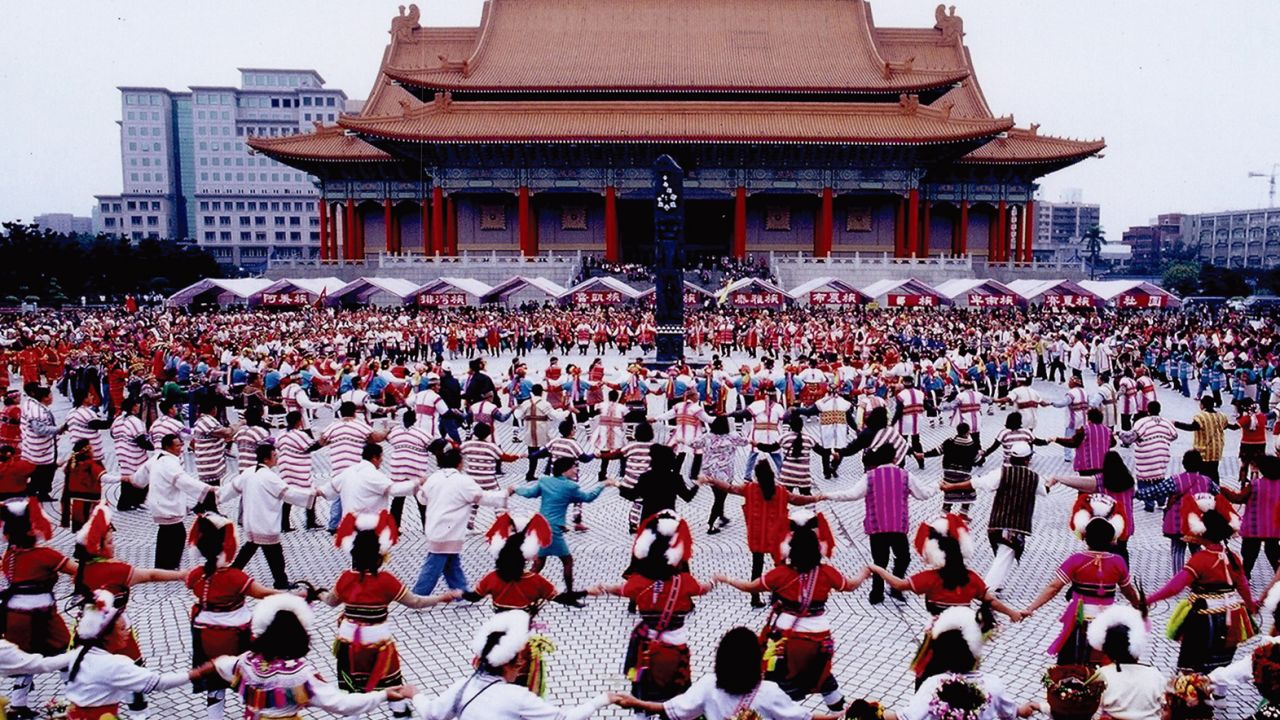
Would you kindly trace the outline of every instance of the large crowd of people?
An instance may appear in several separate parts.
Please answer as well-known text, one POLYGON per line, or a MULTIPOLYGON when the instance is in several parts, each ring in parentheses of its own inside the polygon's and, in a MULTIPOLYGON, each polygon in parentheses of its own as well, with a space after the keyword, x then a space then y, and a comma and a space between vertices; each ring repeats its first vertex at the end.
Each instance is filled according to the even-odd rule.
POLYGON ((517 311, 480 309, 230 310, 202 315, 155 308, 0 316, 0 526, 4 539, 0 671, 15 678, 7 716, 28 719, 33 675, 60 670, 72 720, 145 714, 148 694, 190 685, 205 696, 209 719, 221 719, 230 689, 249 718, 297 718, 307 707, 355 717, 386 703, 393 718, 585 718, 609 704, 664 718, 891 718, 944 720, 1028 717, 1144 719, 1213 717, 1215 697, 1251 683, 1265 700, 1256 719, 1280 713, 1280 585, 1250 581, 1259 560, 1280 567, 1280 458, 1271 442, 1280 395, 1280 324, 1230 313, 1002 310, 697 311, 685 323, 689 363, 645 364, 657 334, 651 314, 641 309, 533 307, 517 311), (832 631, 832 593, 861 592, 875 605, 919 594, 930 614, 911 668, 917 691, 901 707, 846 694, 832 664, 845 640, 832 631), (562 709, 548 700, 547 641, 529 619, 547 602, 571 608, 617 596, 637 615, 624 657, 630 688, 562 709), (393 604, 420 611, 457 601, 492 602, 494 615, 474 632, 474 671, 445 688, 406 685, 388 612, 393 604), (983 657, 994 627, 1032 617, 1064 591, 1068 596, 1042 697, 1015 697, 983 657), (192 663, 164 673, 144 666, 129 618, 133 585, 179 581, 191 592, 192 663), (576 584, 572 539, 586 528, 581 507, 602 500, 629 503, 630 563, 614 583, 576 584), (730 589, 771 610, 763 627, 727 631, 707 677, 692 677, 688 630, 697 597, 730 589), (729 496, 741 497, 751 577, 691 573, 696 525, 721 533, 729 496), (1081 542, 1050 575, 1018 565, 1043 528, 1036 502, 1051 491, 1077 494, 1067 527, 1081 542), (297 520, 305 531, 333 533, 333 548, 350 566, 326 588, 292 580, 281 537, 297 520), (831 560, 838 541, 823 505, 861 502, 869 566, 838 569, 831 560), (1129 553, 1142 511, 1162 512, 1170 572, 1144 578, 1130 572, 1129 553), (136 567, 115 557, 116 513, 149 514, 155 526, 154 567, 136 567), (427 542, 420 573, 410 586, 385 569, 412 497, 427 542), (1148 607, 1171 598, 1180 602, 1165 631, 1181 645, 1175 668, 1147 665, 1148 607), (331 674, 309 662, 315 602, 341 609, 331 674), (467 567, 461 554, 468 537, 481 532, 493 556, 492 568, 467 567), (1045 476, 1031 466, 1035 453, 1061 453, 1070 470, 1045 476), (1014 582, 1044 587, 1031 604, 1015 607, 1003 591, 1014 582), (704 487, 715 498, 709 518, 689 518, 686 503, 704 487), (1173 417, 1160 400, 1175 395, 1198 398, 1198 412, 1173 417), (53 593, 62 581, 80 598, 67 623, 53 593), (71 558, 49 546, 58 525, 76 535, 71 558), (995 559, 980 573, 972 546, 985 531, 995 559), (272 577, 267 584, 243 570, 261 549, 272 577), (1066 417, 1062 436, 1037 431, 1049 411, 1066 417), (937 447, 924 447, 926 426, 955 428, 937 447), (512 424, 521 448, 494 442, 502 423, 512 424), (943 479, 927 484, 917 472, 936 457, 943 479), (911 508, 926 503, 940 510, 913 527, 911 508), (987 518, 973 512, 979 492, 993 496, 987 518), (537 514, 518 512, 513 495, 538 501, 537 514), (1032 387, 1035 378, 1062 384, 1052 397, 1032 387), (1193 449, 1176 458, 1171 447, 1185 432, 1193 449), (544 575, 548 557, 558 559, 561 584, 544 575), (1261 631, 1270 637, 1250 653, 1239 647, 1261 631), (56 393, 72 406, 61 419, 52 410, 56 393), (1239 459, 1237 475, 1221 472, 1227 457, 1239 459), (809 696, 819 696, 826 710, 805 709, 809 696), (121 485, 113 508, 103 489, 121 485), (198 561, 182 570, 184 546, 198 561), (908 575, 913 553, 926 569, 908 575))

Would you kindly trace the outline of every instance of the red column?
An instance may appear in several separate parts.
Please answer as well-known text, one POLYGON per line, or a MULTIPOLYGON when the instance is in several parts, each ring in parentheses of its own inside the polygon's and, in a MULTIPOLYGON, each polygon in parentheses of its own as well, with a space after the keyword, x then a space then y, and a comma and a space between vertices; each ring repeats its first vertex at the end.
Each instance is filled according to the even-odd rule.
POLYGON ((390 198, 384 198, 383 209, 384 209, 385 251, 388 253, 394 253, 399 252, 395 246, 392 223, 393 225, 393 220, 392 203, 390 198))
POLYGON ((518 222, 519 244, 521 254, 526 257, 532 257, 536 252, 533 248, 533 232, 529 191, 527 186, 520 186, 518 192, 518 222))
POLYGON ((445 238, 443 242, 443 253, 450 256, 458 256, 457 223, 457 203, 453 197, 449 196, 446 200, 446 225, 445 238))
POLYGON ((899 195, 899 200, 895 222, 895 233, 894 256, 900 258, 906 256, 905 233, 905 198, 899 195))
POLYGON ((907 230, 906 247, 908 251, 908 256, 915 256, 918 252, 920 235, 919 231, 920 215, 919 190, 914 188, 909 191, 907 212, 907 230))
POLYGON ((918 256, 925 259, 929 255, 931 228, 931 211, 932 201, 926 200, 923 204, 923 215, 921 237, 921 243, 918 256))
POLYGON ((423 255, 430 255, 431 241, 431 229, 430 204, 426 197, 422 197, 420 206, 421 212, 422 243, 421 244, 423 255))
POLYGON ((620 256, 616 195, 616 190, 614 186, 607 186, 605 190, 604 228, 605 236, 605 262, 620 262, 620 256))
POLYGON ((432 190, 431 213, 431 243, 425 252, 429 255, 439 255, 443 253, 445 243, 444 228, 444 198, 442 188, 437 186, 432 190))
POLYGON ((329 233, 328 237, 329 241, 328 258, 331 261, 337 260, 338 255, 339 222, 338 217, 340 212, 339 205, 335 203, 329 209, 329 233))
POLYGON ((321 198, 318 203, 318 216, 320 229, 319 238, 319 258, 322 262, 328 260, 327 254, 328 250, 328 229, 327 206, 327 201, 321 198))
POLYGON ((747 207, 746 202, 747 196, 745 187, 738 186, 735 193, 734 220, 734 230, 732 252, 734 258, 745 259, 747 252, 747 207))
POLYGON ((959 227, 955 253, 959 255, 964 255, 968 252, 967 247, 969 223, 969 208, 967 200, 962 200, 960 206, 959 227))
POLYGON ((355 257, 355 208, 353 199, 347 198, 343 215, 344 221, 343 244, 343 259, 349 261, 355 257))
POLYGON ((1009 239, 1008 212, 1006 201, 1002 199, 998 205, 998 218, 996 223, 997 231, 997 246, 998 250, 997 261, 1002 262, 1007 261, 1009 257, 1008 250, 1009 239))
POLYGON ((829 257, 833 246, 833 190, 829 187, 824 187, 821 198, 820 212, 817 219, 815 230, 814 257, 829 257))
POLYGON ((1025 214, 1023 225, 1025 232, 1023 261, 1030 263, 1034 260, 1033 251, 1035 232, 1035 204, 1033 198, 1026 203, 1024 212, 1025 214))
POLYGON ((366 252, 365 235, 365 226, 363 214, 358 204, 355 209, 354 221, 355 223, 355 252, 354 259, 358 261, 364 261, 366 252))

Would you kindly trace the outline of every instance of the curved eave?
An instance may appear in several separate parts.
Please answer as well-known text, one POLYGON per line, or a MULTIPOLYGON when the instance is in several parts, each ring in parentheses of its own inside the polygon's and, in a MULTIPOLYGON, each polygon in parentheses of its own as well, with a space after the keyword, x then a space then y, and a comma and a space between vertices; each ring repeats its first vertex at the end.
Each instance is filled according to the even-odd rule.
POLYGON ((966 69, 948 73, 921 73, 917 71, 913 75, 928 75, 913 81, 894 81, 893 75, 881 86, 817 86, 795 85, 764 86, 722 85, 600 85, 580 84, 526 85, 516 86, 470 83, 457 71, 449 68, 431 69, 404 69, 387 67, 382 70, 389 79, 414 88, 426 94, 437 92, 468 92, 501 94, 634 93, 673 94, 725 93, 748 94, 783 94, 798 95, 821 94, 844 95, 879 95, 909 93, 929 93, 948 89, 969 77, 971 73, 966 69))
POLYGON ((343 140, 358 142, 368 148, 354 153, 347 152, 339 153, 315 147, 308 148, 309 141, 324 139, 313 135, 299 135, 280 138, 266 138, 250 137, 245 141, 250 148, 274 159, 285 161, 316 163, 338 163, 342 164, 357 163, 394 163, 398 162, 393 156, 357 138, 349 138, 344 136, 343 140))
MULTIPOLYGON (((957 165, 974 166, 1047 168, 1061 169, 1098 155, 1106 148, 1105 142, 1099 141, 1095 143, 1089 143, 1078 151, 1048 155, 1024 156, 1013 155, 984 157, 979 154, 976 158, 973 153, 956 161, 957 165)), ((981 148, 974 153, 981 153, 981 148)))

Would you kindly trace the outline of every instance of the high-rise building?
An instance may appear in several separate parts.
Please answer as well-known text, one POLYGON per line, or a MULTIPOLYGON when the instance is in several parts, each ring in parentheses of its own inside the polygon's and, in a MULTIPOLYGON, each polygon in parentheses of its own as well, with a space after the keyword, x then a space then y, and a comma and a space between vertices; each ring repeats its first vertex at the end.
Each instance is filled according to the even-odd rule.
POLYGON ((76 216, 70 213, 47 213, 33 217, 33 224, 43 230, 47 230, 68 235, 82 235, 93 234, 93 220, 89 217, 76 216))
POLYGON ((1268 268, 1280 265, 1280 208, 1237 210, 1183 215, 1182 236, 1188 245, 1198 247, 1201 260, 1218 266, 1236 268, 1268 268))
POLYGON ((1037 259, 1064 262, 1077 261, 1086 254, 1080 239, 1092 228, 1100 225, 1100 205, 1083 202, 1078 190, 1062 202, 1039 201, 1036 205, 1037 218, 1036 225, 1035 255, 1037 259))
POLYGON ((319 246, 318 193, 313 176, 251 150, 245 142, 250 137, 283 137, 311 130, 319 123, 332 123, 349 107, 344 91, 325 88, 323 78, 313 70, 241 68, 241 87, 193 86, 183 92, 147 87, 121 87, 122 117, 120 122, 123 193, 97 196, 94 230, 128 237, 195 241, 207 249, 224 265, 255 270, 266 266, 268 258, 314 257, 319 246))
POLYGON ((1132 252, 1131 269, 1136 272, 1153 273, 1159 272, 1164 259, 1164 252, 1174 243, 1180 242, 1182 237, 1184 215, 1176 213, 1159 215, 1154 222, 1148 225, 1131 227, 1123 233, 1123 242, 1130 247, 1132 252))

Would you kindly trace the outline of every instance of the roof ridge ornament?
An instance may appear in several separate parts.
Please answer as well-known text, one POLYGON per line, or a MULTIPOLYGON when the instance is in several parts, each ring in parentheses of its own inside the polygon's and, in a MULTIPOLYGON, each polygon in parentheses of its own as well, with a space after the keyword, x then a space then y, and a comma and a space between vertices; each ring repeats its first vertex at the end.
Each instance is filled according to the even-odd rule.
POLYGON ((900 94, 899 106, 902 115, 916 115, 919 111, 921 106, 919 96, 914 94, 900 94))
POLYGON ((945 43, 962 42, 964 34, 964 29, 963 19, 956 14, 956 9, 954 5, 950 6, 950 13, 944 3, 937 6, 935 12, 935 24, 934 28, 942 32, 942 39, 945 43))
POLYGON ((915 58, 916 57, 912 56, 902 61, 886 61, 884 65, 883 73, 884 79, 889 79, 894 72, 910 73, 913 69, 915 58))
POLYGON ((447 111, 450 107, 452 103, 452 94, 449 90, 435 93, 431 107, 435 111, 447 111))
POLYGON ((392 19, 390 33, 394 40, 401 40, 408 41, 412 39, 413 31, 420 27, 420 11, 417 4, 409 4, 407 12, 404 5, 399 6, 399 15, 392 19))

